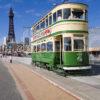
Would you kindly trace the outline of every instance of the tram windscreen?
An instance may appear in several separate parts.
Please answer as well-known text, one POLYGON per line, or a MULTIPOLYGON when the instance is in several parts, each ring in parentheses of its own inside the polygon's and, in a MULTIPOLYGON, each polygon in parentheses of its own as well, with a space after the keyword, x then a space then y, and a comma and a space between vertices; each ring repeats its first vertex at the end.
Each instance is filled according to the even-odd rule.
POLYGON ((73 15, 74 18, 79 19, 83 19, 83 11, 82 10, 74 9, 74 11, 72 11, 73 15))
POLYGON ((71 51, 71 38, 69 37, 65 37, 64 40, 64 50, 67 51, 71 51))
POLYGON ((83 50, 84 48, 84 41, 81 39, 75 39, 74 42, 74 48, 75 52, 77 50, 83 50))

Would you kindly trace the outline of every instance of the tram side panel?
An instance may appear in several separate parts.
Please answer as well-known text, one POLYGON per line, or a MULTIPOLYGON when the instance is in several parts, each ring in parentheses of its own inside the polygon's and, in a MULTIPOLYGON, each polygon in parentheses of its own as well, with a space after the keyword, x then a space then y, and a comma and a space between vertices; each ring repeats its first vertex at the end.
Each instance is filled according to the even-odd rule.
POLYGON ((35 62, 39 62, 52 65, 56 65, 59 64, 60 60, 59 55, 59 53, 55 52, 42 52, 36 53, 37 52, 33 53, 32 54, 32 61, 35 62))
POLYGON ((78 66, 79 67, 84 66, 88 66, 89 64, 89 58, 88 60, 89 57, 87 52, 63 52, 63 65, 66 67, 77 67, 78 66))

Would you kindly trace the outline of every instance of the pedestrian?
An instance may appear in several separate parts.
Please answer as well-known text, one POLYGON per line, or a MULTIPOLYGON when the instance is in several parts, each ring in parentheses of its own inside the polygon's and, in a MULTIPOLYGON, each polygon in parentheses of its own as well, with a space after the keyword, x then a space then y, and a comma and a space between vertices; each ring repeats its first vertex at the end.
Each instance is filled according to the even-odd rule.
POLYGON ((10 54, 10 63, 12 63, 12 56, 10 54))

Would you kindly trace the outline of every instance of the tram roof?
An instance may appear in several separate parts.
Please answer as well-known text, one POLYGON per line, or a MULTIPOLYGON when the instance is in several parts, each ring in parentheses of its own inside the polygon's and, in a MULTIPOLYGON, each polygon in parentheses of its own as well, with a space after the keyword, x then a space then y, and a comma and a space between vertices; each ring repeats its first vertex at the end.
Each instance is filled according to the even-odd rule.
POLYGON ((68 2, 64 2, 56 5, 48 11, 49 12, 43 15, 43 16, 38 19, 38 21, 37 21, 33 24, 31 29, 42 19, 48 15, 52 10, 59 6, 63 4, 74 4, 79 5, 83 5, 88 7, 88 5, 84 3, 74 2, 70 2, 66 1, 68 2))

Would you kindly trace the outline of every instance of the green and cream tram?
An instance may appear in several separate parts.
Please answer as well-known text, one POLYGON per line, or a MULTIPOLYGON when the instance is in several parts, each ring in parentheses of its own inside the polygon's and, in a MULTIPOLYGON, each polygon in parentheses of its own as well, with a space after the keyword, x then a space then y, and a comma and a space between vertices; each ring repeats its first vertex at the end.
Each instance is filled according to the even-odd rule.
POLYGON ((89 58, 87 50, 88 44, 88 25, 87 14, 87 10, 88 6, 84 4, 78 3, 64 3, 59 5, 58 5, 54 8, 46 15, 41 19, 31 28, 33 32, 33 35, 31 39, 32 60, 32 62, 38 64, 49 67, 50 68, 58 68, 56 67, 66 70, 78 70, 89 69, 92 67, 90 66, 89 65, 89 58))

